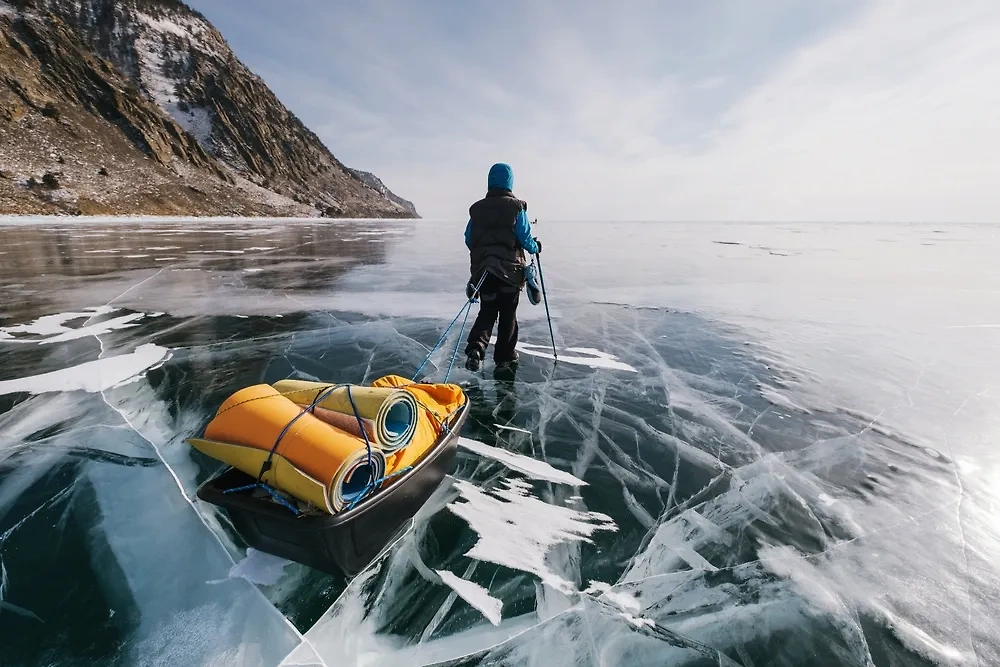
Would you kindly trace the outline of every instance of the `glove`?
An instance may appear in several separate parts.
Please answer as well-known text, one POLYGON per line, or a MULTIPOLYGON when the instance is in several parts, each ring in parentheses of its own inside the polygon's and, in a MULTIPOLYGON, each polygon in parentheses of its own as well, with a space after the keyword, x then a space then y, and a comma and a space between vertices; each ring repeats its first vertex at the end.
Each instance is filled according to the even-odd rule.
POLYGON ((540 253, 542 249, 542 245, 540 241, 536 238, 533 239, 536 244, 538 248, 538 252, 540 253))

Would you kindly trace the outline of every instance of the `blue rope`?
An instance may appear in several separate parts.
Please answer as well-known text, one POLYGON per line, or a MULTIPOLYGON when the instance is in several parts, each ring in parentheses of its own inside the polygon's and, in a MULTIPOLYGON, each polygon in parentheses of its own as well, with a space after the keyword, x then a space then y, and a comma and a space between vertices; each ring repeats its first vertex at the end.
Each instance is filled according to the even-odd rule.
POLYGON ((276 491, 266 484, 258 482, 257 483, 229 489, 223 491, 223 495, 243 491, 252 490, 258 488, 262 488, 267 492, 278 502, 290 510, 297 516, 302 513, 285 499, 276 491))
POLYGON ((395 472, 385 476, 379 479, 375 482, 375 485, 380 485, 384 482, 392 478, 396 477, 405 473, 413 469, 415 467, 411 465, 401 469, 395 472))
POLYGON ((380 484, 387 480, 405 473, 413 469, 415 467, 411 465, 401 469, 384 477, 377 482, 380 484))
POLYGON ((449 377, 455 362, 467 322, 471 309, 471 302, 466 304, 466 309, 465 316, 456 345, 449 364, 448 369, 441 383, 447 383, 449 377))
MULTIPOLYGON (((428 362, 433 354, 442 344, 455 323, 462 314, 462 311, 471 310, 471 304, 477 301, 476 297, 488 273, 484 271, 479 282, 476 286, 472 297, 468 299, 441 336, 425 357, 412 378, 415 381, 424 367, 428 362)), ((466 318, 469 316, 467 311, 466 318)), ((463 324, 463 333, 464 331, 464 322, 463 324)))

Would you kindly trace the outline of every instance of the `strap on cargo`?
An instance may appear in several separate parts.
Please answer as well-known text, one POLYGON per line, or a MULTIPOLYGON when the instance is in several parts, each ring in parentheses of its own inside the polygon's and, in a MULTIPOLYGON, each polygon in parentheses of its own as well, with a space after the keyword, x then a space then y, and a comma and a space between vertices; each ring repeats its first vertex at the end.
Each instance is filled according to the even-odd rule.
MULTIPOLYGON (((349 400, 358 423, 359 428, 364 439, 367 451, 367 459, 369 471, 373 471, 371 452, 371 446, 363 422, 353 398, 351 391, 351 385, 347 384, 347 392, 349 400)), ((370 478, 369 482, 363 492, 358 495, 349 505, 347 509, 350 510, 359 502, 368 496, 371 491, 378 485, 370 478)))
MULTIPOLYGON (((281 441, 293 424, 307 412, 313 412, 315 407, 327 396, 337 389, 344 386, 348 386, 348 394, 350 397, 350 389, 349 385, 342 385, 332 385, 322 391, 318 392, 311 404, 301 411, 293 418, 285 426, 279 434, 267 457, 263 463, 256 479, 256 483, 260 485, 264 474, 271 469, 273 457, 281 441)), ((370 445, 369 447, 369 465, 370 463, 370 445)), ((361 424, 359 416, 359 425, 361 424)), ((355 407, 355 415, 357 411, 355 407)))
MULTIPOLYGON (((262 465, 255 482, 251 484, 224 490, 224 494, 234 493, 244 491, 251 491, 258 488, 265 490, 275 500, 290 510, 297 516, 301 516, 302 513, 284 498, 274 489, 262 481, 263 475, 271 469, 273 457, 281 441, 290 428, 300 417, 308 412, 314 412, 315 407, 327 396, 340 387, 347 386, 350 398, 350 385, 339 384, 330 386, 318 393, 312 403, 297 414, 281 431, 262 465)), ((371 449, 365 436, 368 453, 369 467, 371 467, 371 449)), ((356 415, 361 423, 352 399, 351 400, 356 415)))

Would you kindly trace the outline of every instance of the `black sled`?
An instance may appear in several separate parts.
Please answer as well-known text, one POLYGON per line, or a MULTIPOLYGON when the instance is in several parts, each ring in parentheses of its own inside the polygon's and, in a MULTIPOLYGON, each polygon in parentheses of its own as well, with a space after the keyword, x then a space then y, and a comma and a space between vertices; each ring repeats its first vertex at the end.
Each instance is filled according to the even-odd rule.
POLYGON ((236 468, 230 468, 202 484, 197 491, 197 497, 224 509, 236 530, 250 547, 335 575, 350 577, 364 569, 399 535, 420 508, 453 469, 458 441, 469 407, 467 403, 449 419, 448 427, 421 460, 389 486, 367 497, 353 508, 334 515, 295 515, 286 508, 268 498, 244 492, 226 494, 225 491, 254 483, 255 479, 236 468))

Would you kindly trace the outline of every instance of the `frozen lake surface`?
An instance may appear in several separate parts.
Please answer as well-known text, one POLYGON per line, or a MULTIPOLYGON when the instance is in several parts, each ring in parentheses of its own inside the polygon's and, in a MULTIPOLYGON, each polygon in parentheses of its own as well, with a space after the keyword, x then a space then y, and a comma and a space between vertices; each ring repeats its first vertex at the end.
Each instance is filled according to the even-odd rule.
MULTIPOLYGON (((460 221, 152 220, 19 219, 0 223, 0 663, 6 665, 686 665, 996 665, 1000 657, 1000 225, 928 225, 545 223, 537 226, 560 360, 553 365, 543 307, 521 300, 521 362, 514 380, 463 370, 461 355, 450 378, 464 386, 473 404, 454 471, 384 557, 350 582, 246 548, 221 512, 195 498, 196 487, 220 468, 183 441, 201 430, 221 401, 239 387, 288 377, 362 383, 392 372, 409 377, 462 305, 468 266, 460 221)), ((430 381, 444 377, 459 325, 425 370, 430 381)))

